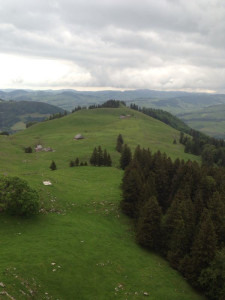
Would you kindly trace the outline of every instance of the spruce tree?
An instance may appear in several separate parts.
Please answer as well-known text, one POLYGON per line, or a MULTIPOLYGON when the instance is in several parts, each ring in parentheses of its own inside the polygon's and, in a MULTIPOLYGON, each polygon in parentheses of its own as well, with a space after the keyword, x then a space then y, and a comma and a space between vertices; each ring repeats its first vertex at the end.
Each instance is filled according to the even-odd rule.
POLYGON ((101 146, 98 146, 97 153, 97 164, 98 166, 102 166, 104 164, 103 161, 103 152, 101 146))
POLYGON ((107 166, 111 166, 110 167, 112 166, 112 162, 110 154, 107 154, 107 166))
POLYGON ((52 161, 50 165, 50 169, 52 170, 56 170, 57 169, 56 165, 54 161, 52 161))
POLYGON ((72 160, 71 160, 69 165, 71 166, 69 167, 74 167, 75 166, 75 162, 72 160))
POLYGON ((136 237, 138 242, 143 246, 148 248, 152 250, 155 250, 159 248, 160 241, 161 235, 161 228, 160 228, 162 212, 157 200, 155 196, 153 196, 149 198, 149 199, 142 207, 138 220, 137 229, 137 233, 136 237))
POLYGON ((126 143, 123 147, 120 160, 120 166, 123 170, 128 166, 132 159, 132 154, 130 149, 127 145, 126 143))
POLYGON ((193 284, 195 284, 195 282, 198 278, 200 274, 203 269, 208 267, 210 263, 214 258, 216 252, 217 240, 217 239, 212 221, 209 213, 207 209, 204 209, 204 210, 201 217, 199 226, 197 234, 195 236, 192 248, 191 254, 192 268, 194 273, 192 279, 193 284))
POLYGON ((122 147, 124 142, 121 134, 119 134, 117 138, 116 150, 120 153, 122 152, 122 147))
POLYGON ((79 166, 79 158, 76 158, 75 162, 75 166, 79 166))
POLYGON ((90 160, 90 164, 96 166, 98 162, 98 155, 97 148, 95 147, 91 156, 90 160))
POLYGON ((121 207, 123 212, 128 215, 132 217, 137 217, 139 212, 139 203, 138 203, 140 198, 142 186, 142 182, 141 178, 140 173, 138 170, 138 166, 131 165, 126 168, 122 183, 123 200, 121 202, 121 207))

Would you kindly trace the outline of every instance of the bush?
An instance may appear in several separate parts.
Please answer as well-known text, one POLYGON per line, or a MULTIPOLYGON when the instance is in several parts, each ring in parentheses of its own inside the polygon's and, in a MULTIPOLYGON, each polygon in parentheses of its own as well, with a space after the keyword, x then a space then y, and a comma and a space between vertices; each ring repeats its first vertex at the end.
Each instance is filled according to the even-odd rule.
POLYGON ((18 177, 4 177, 0 179, 0 200, 1 208, 7 213, 12 214, 10 215, 29 216, 38 213, 39 207, 39 197, 37 192, 29 186, 27 182, 23 180, 18 177))

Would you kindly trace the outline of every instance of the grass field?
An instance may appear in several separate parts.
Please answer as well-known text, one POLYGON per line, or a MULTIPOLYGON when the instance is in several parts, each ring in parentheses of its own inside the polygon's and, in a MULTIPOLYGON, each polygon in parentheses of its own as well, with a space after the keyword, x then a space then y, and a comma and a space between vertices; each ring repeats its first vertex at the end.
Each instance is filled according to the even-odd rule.
POLYGON ((63 118, 42 123, 31 127, 24 131, 12 136, 0 136, 0 173, 19 176, 27 180, 31 186, 37 189, 40 195, 42 207, 41 213, 33 219, 23 219, 1 215, 0 238, 0 282, 6 284, 4 288, 0 287, 0 299, 10 299, 4 292, 16 299, 104 299, 146 299, 145 292, 149 295, 148 299, 204 299, 189 287, 184 279, 156 254, 148 252, 136 245, 131 223, 119 210, 119 204, 121 197, 120 185, 123 173, 118 167, 119 154, 115 152, 116 137, 121 133, 124 139, 133 149, 139 144, 154 151, 160 150, 167 153, 173 158, 196 159, 196 157, 183 153, 183 145, 173 145, 173 138, 180 134, 175 130, 158 121, 134 111, 123 109, 104 109, 81 111, 63 118), (113 167, 69 167, 69 161, 78 157, 82 160, 88 160, 94 147, 100 145, 110 153, 113 161, 113 167), (23 150, 25 146, 34 146, 39 143, 56 151, 25 154, 23 150), (50 172, 49 165, 54 158, 58 169, 50 172), (85 136, 84 140, 76 141, 72 139, 79 132, 85 136), (53 186, 43 186, 42 180, 51 180, 53 186), (119 119, 120 114, 133 114, 127 119, 119 119))

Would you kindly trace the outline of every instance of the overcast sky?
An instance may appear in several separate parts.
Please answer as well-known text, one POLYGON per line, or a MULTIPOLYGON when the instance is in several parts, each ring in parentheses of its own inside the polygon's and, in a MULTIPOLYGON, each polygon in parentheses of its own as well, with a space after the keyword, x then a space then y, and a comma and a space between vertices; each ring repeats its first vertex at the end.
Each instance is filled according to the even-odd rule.
POLYGON ((162 90, 206 91, 225 92, 225 1, 219 0, 0 0, 0 89, 7 88, 57 89, 68 88, 83 90, 116 89, 135 89, 144 88, 162 90))

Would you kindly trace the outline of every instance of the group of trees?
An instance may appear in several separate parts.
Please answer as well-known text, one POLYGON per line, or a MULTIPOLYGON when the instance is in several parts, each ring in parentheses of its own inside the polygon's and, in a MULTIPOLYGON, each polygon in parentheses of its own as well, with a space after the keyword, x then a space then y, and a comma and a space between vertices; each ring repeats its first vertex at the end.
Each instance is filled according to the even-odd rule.
POLYGON ((45 120, 51 120, 61 118, 67 115, 67 111, 65 109, 64 113, 59 113, 61 112, 53 114, 49 116, 50 117, 45 120))
POLYGON ((39 197, 37 192, 29 186, 27 182, 23 180, 18 177, 10 177, 0 177, 0 211, 3 211, 11 215, 28 216, 33 215, 38 213, 39 209, 39 197))
POLYGON ((180 137, 179 142, 185 146, 185 152, 190 153, 197 155, 201 155, 202 160, 203 164, 211 165, 216 164, 219 166, 225 166, 225 141, 221 139, 217 139, 215 138, 209 137, 197 131, 191 129, 190 133, 191 137, 186 135, 182 132, 180 132, 180 137))
POLYGON ((118 108, 122 106, 126 106, 126 103, 124 101, 116 100, 109 100, 107 101, 102 104, 97 104, 91 105, 88 107, 89 109, 104 108, 118 108))
POLYGON ((112 161, 110 155, 107 151, 106 149, 102 150, 101 146, 96 147, 98 148, 95 147, 92 154, 90 158, 90 164, 93 166, 112 166, 112 161))
POLYGON ((71 160, 69 165, 71 166, 69 167, 82 166, 88 166, 88 165, 87 161, 83 162, 81 160, 81 163, 78 157, 74 160, 71 160))
POLYGON ((186 162, 178 159, 174 162, 164 154, 158 152, 153 155, 149 150, 142 149, 138 146, 129 165, 126 167, 122 183, 123 199, 121 203, 122 212, 133 218, 136 230, 136 236, 138 243, 147 248, 156 251, 168 259, 171 265, 182 273, 194 287, 201 289, 212 299, 224 299, 225 291, 225 170, 221 167, 200 166, 195 162, 186 162))

